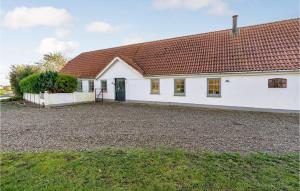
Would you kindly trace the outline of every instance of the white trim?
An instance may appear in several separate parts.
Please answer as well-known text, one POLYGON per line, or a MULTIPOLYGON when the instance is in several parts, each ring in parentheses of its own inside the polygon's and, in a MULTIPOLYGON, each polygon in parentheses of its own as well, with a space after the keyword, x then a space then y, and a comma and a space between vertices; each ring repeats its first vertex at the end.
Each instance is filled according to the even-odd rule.
POLYGON ((78 80, 95 80, 95 78, 79 78, 77 77, 78 80))
POLYGON ((298 70, 288 70, 270 71, 260 71, 254 72, 256 71, 246 72, 232 72, 214 73, 208 73, 190 74, 180 74, 160 75, 156 75, 142 76, 146 79, 157 78, 176 78, 181 77, 190 78, 207 77, 211 77, 230 76, 250 76, 269 75, 277 75, 296 74, 300 74, 300 69, 298 70))
POLYGON ((144 77, 140 72, 135 69, 126 62, 119 57, 115 57, 104 69, 102 69, 96 77, 95 79, 97 80, 98 79, 114 64, 117 60, 122 62, 129 66, 132 70, 136 72, 140 77, 144 77))

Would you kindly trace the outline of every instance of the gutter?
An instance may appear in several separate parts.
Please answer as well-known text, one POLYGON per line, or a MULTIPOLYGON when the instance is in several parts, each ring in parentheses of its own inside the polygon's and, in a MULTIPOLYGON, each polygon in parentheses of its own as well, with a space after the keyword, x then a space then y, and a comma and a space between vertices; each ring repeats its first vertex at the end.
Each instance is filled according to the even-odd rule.
POLYGON ((155 78, 159 77, 163 78, 170 77, 180 77, 185 76, 190 77, 209 76, 213 76, 230 75, 234 75, 232 76, 239 75, 274 75, 274 74, 276 75, 281 74, 279 75, 288 74, 300 74, 300 69, 296 69, 298 70, 282 70, 264 71, 257 71, 239 72, 228 72, 212 73, 208 73, 190 74, 176 74, 158 75, 144 75, 145 78, 155 78))

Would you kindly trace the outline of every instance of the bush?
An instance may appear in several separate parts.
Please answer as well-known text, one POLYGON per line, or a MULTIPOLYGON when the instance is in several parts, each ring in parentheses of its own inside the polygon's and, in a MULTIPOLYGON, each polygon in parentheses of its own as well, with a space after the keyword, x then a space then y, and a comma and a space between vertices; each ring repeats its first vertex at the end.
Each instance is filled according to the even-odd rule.
POLYGON ((54 87, 56 80, 58 76, 58 74, 57 72, 49 71, 45 71, 47 72, 40 73, 40 75, 38 81, 38 88, 40 92, 45 93, 43 92, 48 91, 50 93, 55 93, 55 87, 54 87))
POLYGON ((20 84, 21 91, 24 93, 38 93, 47 91, 50 93, 71 93, 75 91, 76 91, 77 85, 77 79, 72 76, 62 74, 58 74, 57 72, 48 71, 46 72, 31 75, 21 80, 19 86, 20 84))
POLYGON ((31 65, 12 65, 10 69, 9 77, 12 90, 13 91, 15 96, 22 97, 22 92, 19 85, 20 81, 24 78, 32 74, 39 72, 39 68, 37 66, 31 65))
POLYGON ((60 74, 58 76, 54 85, 55 89, 58 93, 71 93, 75 91, 76 91, 77 87, 77 80, 73 76, 60 74))
POLYGON ((39 84, 39 81, 40 73, 36 73, 38 74, 33 74, 22 79, 19 84, 20 88, 22 93, 38 93, 43 92, 41 88, 40 89, 38 82, 39 84))

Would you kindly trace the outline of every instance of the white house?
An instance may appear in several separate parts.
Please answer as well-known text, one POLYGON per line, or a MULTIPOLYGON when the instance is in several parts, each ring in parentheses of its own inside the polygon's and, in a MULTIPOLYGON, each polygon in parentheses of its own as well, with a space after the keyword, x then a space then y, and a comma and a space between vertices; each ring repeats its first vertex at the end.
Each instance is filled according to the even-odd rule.
POLYGON ((60 72, 76 76, 79 81, 79 92, 95 91, 96 97, 109 100, 143 102, 225 108, 253 110, 261 110, 299 112, 300 108, 299 98, 300 64, 299 41, 300 27, 299 18, 258 25, 236 28, 237 16, 233 16, 233 29, 149 42, 142 43, 82 53, 73 59, 60 72))

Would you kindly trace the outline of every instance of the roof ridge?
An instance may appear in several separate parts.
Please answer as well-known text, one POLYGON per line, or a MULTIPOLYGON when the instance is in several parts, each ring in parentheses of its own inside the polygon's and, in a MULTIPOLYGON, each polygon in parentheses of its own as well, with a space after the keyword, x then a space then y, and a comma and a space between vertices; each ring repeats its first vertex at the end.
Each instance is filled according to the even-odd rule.
MULTIPOLYGON (((189 38, 195 36, 206 35, 212 33, 217 33, 226 31, 232 29, 228 28, 230 29, 224 29, 220 30, 212 31, 201 33, 187 35, 174 37, 163 39, 154 40, 150 41, 143 42, 132 44, 118 46, 101 49, 94 50, 90 51, 82 52, 81 54, 96 52, 101 51, 106 51, 114 49, 122 48, 131 47, 148 44, 153 43, 168 41, 181 39, 184 38, 189 38)), ((299 20, 300 18, 300 17, 296 17, 296 18, 287 19, 265 23, 256 24, 254 25, 250 25, 239 27, 239 29, 250 28, 262 26, 267 25, 279 23, 286 22, 294 20, 299 20)))

